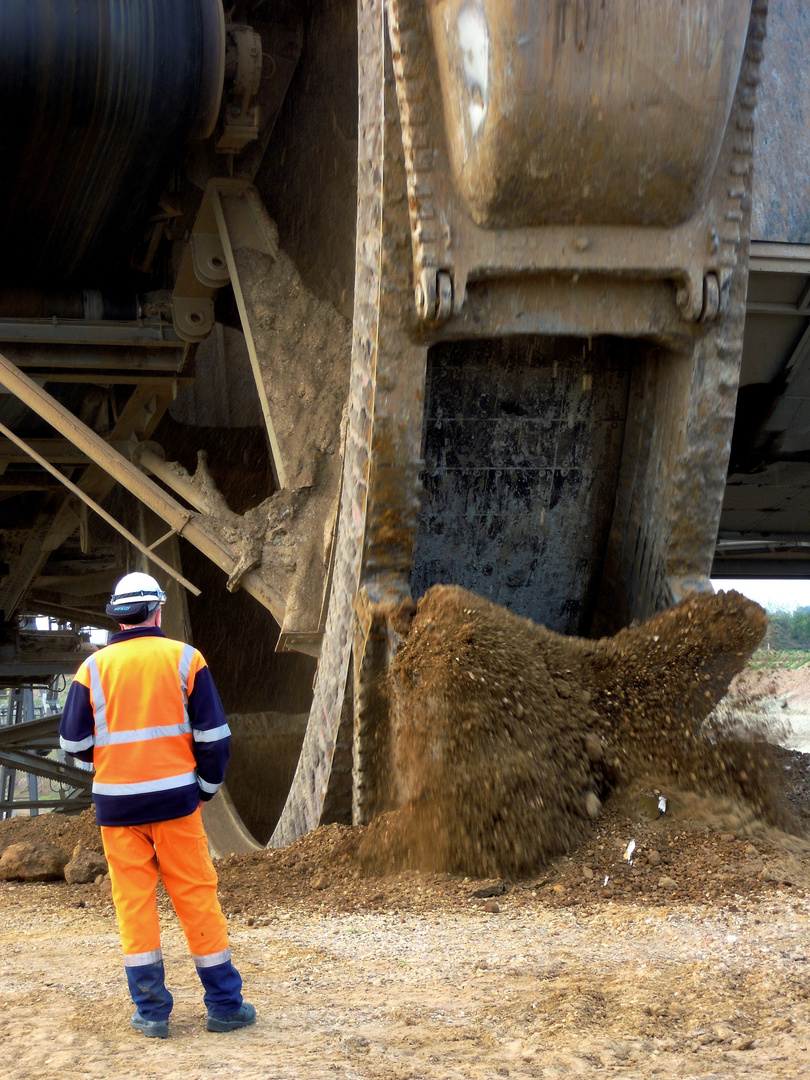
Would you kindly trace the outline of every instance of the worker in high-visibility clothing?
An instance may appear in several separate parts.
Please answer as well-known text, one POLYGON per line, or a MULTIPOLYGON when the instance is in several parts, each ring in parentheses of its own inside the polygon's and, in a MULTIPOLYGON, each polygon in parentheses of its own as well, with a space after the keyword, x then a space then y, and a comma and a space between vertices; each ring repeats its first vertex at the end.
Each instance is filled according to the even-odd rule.
POLYGON ((157 877, 161 877, 178 915, 204 991, 208 1031, 229 1031, 255 1023, 255 1008, 241 998, 242 979, 231 961, 226 922, 217 897, 217 881, 201 818, 200 803, 211 799, 222 784, 229 755, 230 733, 216 688, 203 656, 192 646, 167 638, 160 629, 161 607, 167 598, 154 577, 134 572, 119 580, 106 611, 122 626, 109 642, 81 665, 70 687, 60 727, 60 745, 65 751, 94 765, 93 799, 108 864, 129 989, 136 1008, 131 1024, 148 1037, 166 1038, 173 998, 165 986, 156 897, 157 877))

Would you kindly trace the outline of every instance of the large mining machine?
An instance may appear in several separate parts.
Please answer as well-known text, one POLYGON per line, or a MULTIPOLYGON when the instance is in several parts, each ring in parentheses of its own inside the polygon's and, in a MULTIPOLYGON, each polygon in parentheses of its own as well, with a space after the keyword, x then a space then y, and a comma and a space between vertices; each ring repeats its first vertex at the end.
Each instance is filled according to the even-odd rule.
MULTIPOLYGON (((604 635, 709 586, 734 423, 746 310, 755 107, 765 47, 765 0, 613 0, 74 0, 4 0, 0 7, 0 232, 4 257, 0 272, 0 679, 9 687, 79 664, 82 626, 108 626, 103 609, 118 575, 147 568, 167 584, 166 630, 193 640, 209 661, 235 732, 228 787, 207 810, 212 846, 221 852, 287 842, 327 820, 366 822, 386 803, 387 672, 414 601, 434 582, 458 583, 564 634, 604 635), (45 662, 31 619, 45 617, 68 644, 45 662)), ((0 745, 3 767, 24 769, 48 747, 43 734, 26 752, 22 729, 0 745)), ((794 39, 807 20, 799 5, 783 0, 779 17, 794 39)), ((75 797, 88 786, 76 769, 61 778, 75 797)))

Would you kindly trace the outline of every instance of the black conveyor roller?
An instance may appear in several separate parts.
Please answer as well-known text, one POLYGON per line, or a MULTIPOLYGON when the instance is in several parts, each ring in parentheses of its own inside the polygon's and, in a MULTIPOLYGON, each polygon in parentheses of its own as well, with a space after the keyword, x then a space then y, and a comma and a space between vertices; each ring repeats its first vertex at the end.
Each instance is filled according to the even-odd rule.
POLYGON ((99 279, 118 264, 129 262, 132 234, 143 211, 150 209, 178 152, 189 138, 207 135, 213 127, 219 104, 224 51, 224 29, 221 0, 5 0, 0 5, 0 107, 4 119, 0 133, 0 235, 5 256, 0 278, 3 283, 43 285, 80 279, 85 283, 99 279))

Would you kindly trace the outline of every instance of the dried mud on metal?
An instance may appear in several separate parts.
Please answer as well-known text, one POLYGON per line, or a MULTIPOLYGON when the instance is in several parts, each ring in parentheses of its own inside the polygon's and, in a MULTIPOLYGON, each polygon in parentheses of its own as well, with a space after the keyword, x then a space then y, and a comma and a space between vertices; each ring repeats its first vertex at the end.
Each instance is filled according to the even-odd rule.
MULTIPOLYGON (((705 719, 762 634, 760 609, 737 596, 701 598, 605 641, 564 640, 460 590, 443 588, 424 599, 395 665, 392 747, 400 808, 367 827, 325 826, 284 849, 229 857, 218 864, 222 902, 230 920, 234 954, 259 1014, 257 1027, 222 1037, 205 1032, 200 989, 168 902, 161 898, 168 977, 177 1002, 168 1043, 153 1045, 131 1030, 114 917, 105 880, 87 885, 0 883, 5 1074, 11 1077, 210 1077, 222 1071, 245 1077, 459 1078, 607 1076, 627 1079, 803 1076, 810 1056, 810 856, 805 835, 810 813, 810 758, 767 744, 763 730, 745 739, 729 719, 705 719)), ((0 825, 0 850, 23 841, 99 847, 97 829, 88 815, 14 820, 0 825)))

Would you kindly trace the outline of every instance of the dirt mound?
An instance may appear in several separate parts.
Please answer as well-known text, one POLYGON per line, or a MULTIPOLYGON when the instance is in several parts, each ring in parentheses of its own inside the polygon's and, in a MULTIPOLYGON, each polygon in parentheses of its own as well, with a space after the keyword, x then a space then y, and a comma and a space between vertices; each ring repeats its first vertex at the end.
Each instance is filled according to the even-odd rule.
POLYGON ((19 816, 3 821, 0 825, 0 855, 13 844, 21 843, 54 844, 70 855, 78 844, 91 851, 103 851, 100 830, 95 821, 95 810, 91 807, 76 816, 61 812, 47 812, 34 816, 19 816))
POLYGON ((393 669, 394 770, 401 809, 374 821, 364 837, 360 856, 374 867, 401 865, 488 877, 529 875, 555 854, 569 849, 586 836, 608 793, 633 782, 666 783, 744 799, 775 825, 789 822, 768 749, 716 724, 703 723, 765 633, 766 616, 760 607, 735 592, 696 597, 612 638, 593 641, 560 636, 458 587, 436 586, 423 597, 393 669))
POLYGON ((771 737, 770 741, 777 741, 782 745, 806 752, 810 751, 810 665, 805 664, 806 654, 793 657, 790 653, 782 654, 759 650, 752 660, 752 665, 741 672, 732 682, 728 696, 721 706, 725 713, 732 713, 751 723, 767 726, 771 737), (798 665, 790 668, 790 662, 798 665))
MULTIPOLYGON (((548 907, 598 908, 610 904, 642 904, 648 907, 687 904, 737 905, 745 898, 787 889, 797 897, 810 893, 809 843, 765 825, 747 806, 727 797, 671 792, 666 813, 650 816, 643 786, 610 799, 584 842, 544 862, 540 871, 520 878, 430 873, 411 868, 389 867, 386 872, 370 873, 359 856, 379 826, 323 826, 284 848, 230 856, 217 864, 223 909, 229 914, 260 921, 280 917, 288 907, 322 913, 381 911, 423 912, 483 907, 487 899, 548 907), (630 843, 635 844, 631 860, 624 857, 630 843)), ((805 810, 810 810, 810 756, 782 752, 802 790, 795 792, 805 810)))
MULTIPOLYGON (((328 852, 318 845, 320 832, 281 852, 233 858, 222 863, 226 892, 240 893, 242 872, 259 876, 248 890, 253 907, 270 871, 275 880, 268 895, 278 897, 279 873, 289 870, 296 883, 291 894, 330 898, 336 881, 344 881, 348 904, 366 894, 361 875, 422 871, 465 874, 478 879, 547 877, 554 855, 580 852, 594 874, 582 888, 598 892, 623 858, 610 840, 602 866, 595 837, 615 828, 617 841, 642 843, 642 829, 667 831, 678 820, 694 818, 702 829, 713 823, 737 834, 773 839, 764 826, 794 828, 783 793, 786 778, 795 785, 790 804, 796 818, 810 821, 808 769, 801 754, 778 761, 755 729, 753 736, 734 730, 734 720, 711 712, 764 633, 766 617, 759 607, 736 593, 697 597, 636 627, 599 641, 562 637, 459 588, 437 587, 424 596, 394 667, 392 689, 399 810, 376 819, 369 827, 329 833, 328 852), (668 799, 669 809, 658 823, 658 794, 668 799)), ((0 848, 29 838, 100 849, 98 830, 89 811, 73 820, 54 814, 3 822, 0 848)), ((688 859, 699 880, 699 861, 688 859)))

